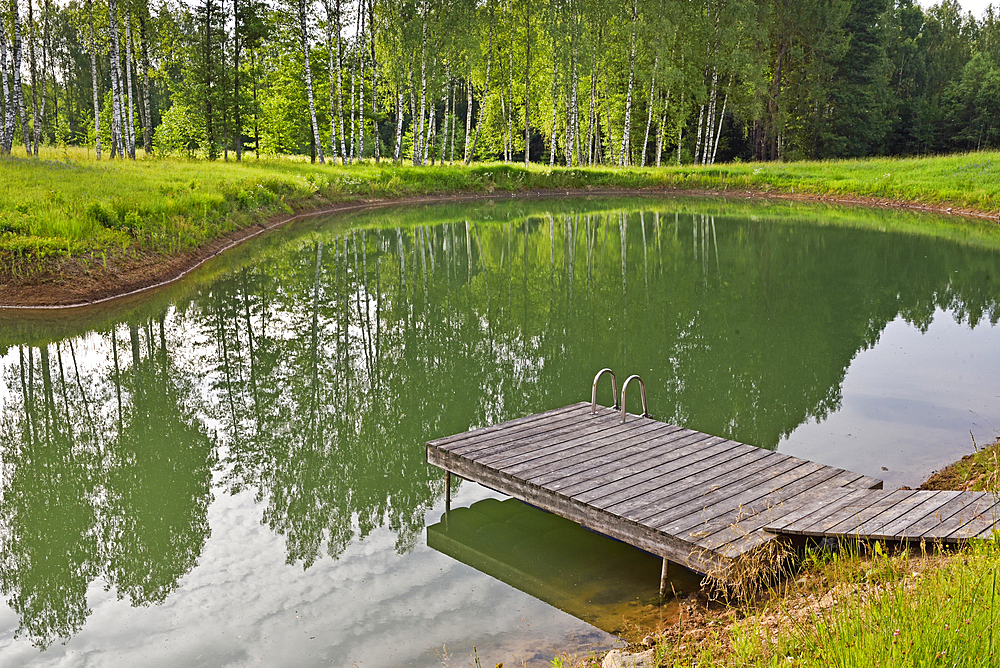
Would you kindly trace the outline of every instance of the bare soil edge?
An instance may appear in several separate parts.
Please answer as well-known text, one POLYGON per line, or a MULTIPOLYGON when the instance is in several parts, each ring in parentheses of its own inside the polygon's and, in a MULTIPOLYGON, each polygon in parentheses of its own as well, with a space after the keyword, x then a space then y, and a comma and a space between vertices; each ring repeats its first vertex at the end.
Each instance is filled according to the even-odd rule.
POLYGON ((195 250, 174 256, 147 255, 95 269, 76 259, 55 261, 24 282, 0 274, 0 310, 42 310, 78 308, 100 304, 154 290, 178 281, 211 259, 244 242, 294 221, 310 217, 351 212, 391 206, 505 199, 538 199, 583 196, 663 195, 692 197, 705 196, 746 199, 818 201, 853 206, 904 209, 941 213, 1000 222, 1000 215, 974 209, 859 196, 837 196, 769 191, 737 190, 692 190, 662 187, 635 189, 591 188, 435 195, 353 201, 324 206, 287 216, 273 217, 215 239, 195 250))

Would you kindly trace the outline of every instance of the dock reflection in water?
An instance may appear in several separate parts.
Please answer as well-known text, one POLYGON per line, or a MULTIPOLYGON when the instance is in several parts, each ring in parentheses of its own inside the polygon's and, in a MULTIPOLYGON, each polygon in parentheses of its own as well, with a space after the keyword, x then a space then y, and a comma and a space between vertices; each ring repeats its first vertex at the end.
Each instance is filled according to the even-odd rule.
MULTIPOLYGON (((456 508, 443 515, 440 522, 427 527, 428 546, 551 605, 609 633, 628 636, 630 629, 663 626, 677 622, 678 608, 677 597, 669 596, 661 606, 658 594, 662 562, 660 558, 621 542, 585 529, 571 521, 533 507, 515 499, 484 499, 467 508, 456 508)), ((701 576, 671 563, 669 587, 678 595, 694 590, 701 576)))

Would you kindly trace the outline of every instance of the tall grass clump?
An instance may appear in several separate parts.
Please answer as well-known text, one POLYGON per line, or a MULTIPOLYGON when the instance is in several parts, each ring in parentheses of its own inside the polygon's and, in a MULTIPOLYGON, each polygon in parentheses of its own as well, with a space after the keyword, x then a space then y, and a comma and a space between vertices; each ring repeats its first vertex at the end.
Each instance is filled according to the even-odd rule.
POLYGON ((807 552, 806 577, 792 583, 784 593, 757 610, 748 605, 726 629, 710 633, 701 643, 690 643, 680 639, 669 642, 663 666, 696 664, 704 668, 730 666, 818 668, 842 668, 947 666, 965 668, 985 668, 1000 665, 1000 618, 998 580, 1000 549, 995 540, 977 541, 956 551, 913 555, 906 549, 890 551, 877 542, 870 545, 844 543, 838 552, 807 552))
MULTIPOLYGON (((997 665, 998 617, 997 577, 1000 566, 1000 551, 993 541, 979 541, 958 554, 944 559, 938 567, 921 572, 914 571, 888 583, 868 582, 848 588, 833 607, 817 613, 812 623, 777 647, 776 658, 784 654, 784 665, 837 666, 949 666, 984 667, 997 665)), ((904 558, 898 565, 887 567, 893 573, 910 562, 904 558)), ((894 558, 882 555, 876 558, 876 566, 894 558)))

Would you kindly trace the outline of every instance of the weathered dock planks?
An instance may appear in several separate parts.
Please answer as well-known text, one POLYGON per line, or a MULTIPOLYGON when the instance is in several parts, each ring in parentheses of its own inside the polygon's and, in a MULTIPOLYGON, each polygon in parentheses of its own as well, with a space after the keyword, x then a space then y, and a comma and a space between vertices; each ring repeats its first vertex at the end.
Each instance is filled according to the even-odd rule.
POLYGON ((599 406, 593 415, 590 404, 580 403, 489 427, 431 441, 427 445, 427 462, 702 573, 720 571, 733 559, 776 536, 762 531, 763 523, 782 516, 778 509, 791 509, 797 500, 819 489, 861 489, 881 486, 880 480, 638 416, 631 416, 622 424, 619 412, 599 406), (742 524, 765 508, 771 512, 747 530, 742 524), (756 533, 756 540, 746 540, 748 533, 756 533))
POLYGON ((883 491, 881 480, 631 414, 623 424, 619 411, 580 403, 435 440, 427 443, 427 462, 701 573, 724 574, 733 561, 784 534, 818 537, 850 537, 954 543, 990 535, 1000 514, 999 498, 983 493, 883 491))

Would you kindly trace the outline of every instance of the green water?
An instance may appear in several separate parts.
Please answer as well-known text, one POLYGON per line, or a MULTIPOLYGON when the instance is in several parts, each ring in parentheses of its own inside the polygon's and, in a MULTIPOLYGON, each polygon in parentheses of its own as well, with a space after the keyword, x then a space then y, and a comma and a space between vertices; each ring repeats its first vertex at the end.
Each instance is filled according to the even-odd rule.
MULTIPOLYGON (((489 202, 459 207, 388 210, 304 222, 237 249, 168 290, 120 303, 72 313, 5 313, 0 321, 0 585, 0 666, 251 665, 468 666, 474 644, 484 665, 545 665, 557 650, 608 646, 635 619, 670 618, 669 607, 652 612, 641 552, 622 558, 620 544, 555 528, 532 539, 470 528, 446 536, 440 532, 444 476, 424 463, 424 441, 589 398, 590 381, 601 366, 643 375, 653 417, 882 478, 888 488, 910 484, 971 450, 970 429, 981 444, 1000 427, 1000 239, 995 228, 907 214, 692 200, 489 202), (580 544, 597 558, 579 563, 580 544)), ((498 494, 463 483, 453 505, 477 507, 498 494)), ((526 508, 517 521, 551 521, 526 508)))

